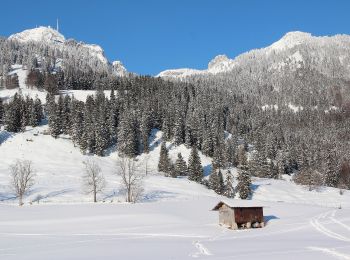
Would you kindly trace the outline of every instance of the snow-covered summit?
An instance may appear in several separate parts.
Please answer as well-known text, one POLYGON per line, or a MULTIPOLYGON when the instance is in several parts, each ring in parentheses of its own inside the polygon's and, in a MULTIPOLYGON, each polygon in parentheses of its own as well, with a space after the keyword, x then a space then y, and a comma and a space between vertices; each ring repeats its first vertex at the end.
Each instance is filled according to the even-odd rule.
POLYGON ((121 61, 113 61, 112 64, 112 71, 114 75, 119 76, 127 76, 129 73, 128 72, 121 61))
POLYGON ((290 48, 292 48, 300 44, 306 43, 314 38, 318 38, 313 36, 312 37, 311 33, 307 33, 298 31, 293 31, 285 34, 281 39, 269 46, 270 49, 279 50, 284 50, 290 48))
POLYGON ((56 30, 50 27, 47 27, 42 26, 32 29, 28 29, 23 31, 19 33, 14 34, 9 37, 9 39, 13 40, 17 40, 21 42, 43 42, 51 44, 64 43, 65 41, 65 37, 60 33, 56 30))
POLYGON ((89 44, 82 42, 77 42, 72 39, 65 40, 67 39, 58 31, 50 27, 41 26, 39 27, 25 30, 21 32, 12 35, 7 38, 10 40, 15 40, 22 43, 28 43, 30 42, 48 44, 46 45, 57 47, 61 49, 69 50, 73 46, 84 49, 83 53, 88 53, 88 58, 101 62, 105 66, 111 68, 115 75, 120 76, 126 76, 130 74, 123 65, 121 61, 116 61, 112 63, 109 62, 105 55, 102 47, 96 44, 89 44))

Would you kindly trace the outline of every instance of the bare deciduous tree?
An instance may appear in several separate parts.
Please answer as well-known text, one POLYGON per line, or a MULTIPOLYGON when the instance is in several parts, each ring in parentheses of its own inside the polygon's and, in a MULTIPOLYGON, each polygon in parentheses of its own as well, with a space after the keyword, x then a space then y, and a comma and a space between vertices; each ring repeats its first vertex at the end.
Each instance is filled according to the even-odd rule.
POLYGON ((117 161, 117 165, 119 169, 117 173, 122 179, 122 184, 126 191, 126 201, 129 202, 135 202, 139 199, 142 194, 143 190, 142 183, 143 176, 140 172, 139 170, 139 166, 134 158, 122 157, 117 161))
POLYGON ((33 186, 35 174, 32 166, 32 162, 27 160, 17 160, 15 163, 10 166, 11 178, 11 186, 14 191, 19 199, 19 205, 22 206, 23 204, 23 197, 28 190, 33 186))
POLYGON ((106 182, 105 181, 104 176, 102 175, 100 166, 93 160, 90 159, 83 162, 83 163, 85 167, 84 171, 83 180, 84 191, 88 194, 93 194, 93 201, 97 203, 97 193, 102 192, 105 187, 106 182))

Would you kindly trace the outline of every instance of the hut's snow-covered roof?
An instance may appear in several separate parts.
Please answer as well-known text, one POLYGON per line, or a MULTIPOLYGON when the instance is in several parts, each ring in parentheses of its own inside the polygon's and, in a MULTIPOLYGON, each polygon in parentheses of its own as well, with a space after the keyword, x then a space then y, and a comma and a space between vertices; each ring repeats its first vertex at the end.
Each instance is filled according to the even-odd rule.
POLYGON ((235 207, 243 208, 258 207, 262 207, 264 206, 260 205, 253 201, 249 200, 232 200, 229 202, 225 201, 221 201, 211 210, 215 211, 219 210, 223 205, 225 205, 231 208, 237 208, 235 207))

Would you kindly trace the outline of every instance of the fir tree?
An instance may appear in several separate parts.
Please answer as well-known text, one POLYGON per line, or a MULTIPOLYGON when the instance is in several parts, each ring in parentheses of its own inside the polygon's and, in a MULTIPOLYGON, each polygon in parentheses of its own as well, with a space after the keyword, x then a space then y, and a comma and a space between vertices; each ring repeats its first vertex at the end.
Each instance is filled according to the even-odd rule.
POLYGON ((64 98, 62 106, 62 114, 61 118, 62 126, 62 130, 63 134, 69 134, 70 132, 72 122, 71 121, 71 107, 70 109, 71 103, 71 98, 67 94, 64 98))
POLYGON ((332 149, 328 148, 326 151, 325 166, 325 177, 324 181, 326 186, 333 187, 337 187, 337 186, 339 182, 339 172, 336 166, 335 157, 335 153, 332 149))
POLYGON ((105 149, 107 149, 109 142, 109 134, 106 120, 106 116, 102 108, 101 108, 99 113, 98 118, 96 121, 95 128, 95 138, 96 142, 95 149, 96 154, 100 156, 103 156, 105 149))
POLYGON ((137 149, 138 145, 137 143, 136 128, 135 128, 133 120, 130 114, 126 113, 125 112, 121 118, 118 128, 118 151, 123 154, 129 157, 133 157, 138 154, 137 153, 137 149))
POLYGON ((200 158, 196 146, 193 146, 191 152, 189 159, 188 168, 189 180, 195 181, 199 183, 202 180, 203 176, 203 169, 202 167, 200 158))
POLYGON ((8 105, 5 113, 5 117, 4 120, 6 128, 5 129, 10 132, 16 132, 20 131, 21 127, 21 117, 20 108, 21 100, 17 92, 14 96, 13 100, 8 105))
POLYGON ((168 176, 170 175, 171 165, 170 159, 169 157, 168 150, 167 150, 165 142, 162 142, 160 149, 160 156, 158 166, 158 170, 159 172, 163 172, 168 176))
POLYGON ((209 177, 209 188, 213 190, 218 194, 223 194, 224 190, 224 185, 223 176, 221 171, 220 169, 218 170, 213 170, 209 177))
POLYGON ((229 169, 226 174, 225 184, 224 189, 223 195, 229 198, 234 198, 235 194, 235 191, 233 185, 233 176, 229 169))
POLYGON ((175 169, 177 173, 177 176, 186 176, 188 175, 188 171, 186 163, 183 158, 181 154, 182 153, 178 153, 178 155, 177 159, 175 163, 175 169))
POLYGON ((4 108, 2 99, 0 97, 0 127, 2 122, 3 122, 4 108))
POLYGON ((51 136, 52 136, 55 138, 57 138, 62 132, 61 120, 60 115, 60 109, 58 105, 55 105, 55 107, 52 107, 51 117, 50 124, 49 124, 51 136))
POLYGON ((182 116, 180 112, 178 111, 177 111, 175 116, 176 116, 174 127, 174 143, 175 145, 179 145, 183 143, 184 143, 184 124, 182 116))
POLYGON ((238 183, 236 188, 240 198, 243 199, 247 199, 251 194, 251 177, 247 169, 247 166, 244 164, 238 168, 238 175, 237 179, 238 183))

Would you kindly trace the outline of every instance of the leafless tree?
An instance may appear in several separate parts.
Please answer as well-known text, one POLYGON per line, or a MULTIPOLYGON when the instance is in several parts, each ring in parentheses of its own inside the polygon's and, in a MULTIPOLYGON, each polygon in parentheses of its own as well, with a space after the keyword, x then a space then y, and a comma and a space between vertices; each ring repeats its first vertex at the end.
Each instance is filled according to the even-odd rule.
POLYGON ((83 181, 84 191, 88 194, 93 194, 93 198, 94 202, 97 202, 97 195, 100 191, 101 193, 105 187, 106 183, 104 177, 101 172, 101 169, 97 162, 91 159, 89 159, 83 162, 83 163, 85 167, 83 177, 83 181))
POLYGON ((134 158, 122 157, 118 159, 117 163, 118 169, 117 173, 122 179, 122 185, 124 189, 125 187, 126 193, 126 201, 129 202, 134 202, 138 201, 141 196, 143 191, 142 182, 143 176, 139 170, 139 166, 134 158))
POLYGON ((19 205, 22 206, 23 204, 23 197, 28 190, 33 186, 35 174, 32 166, 32 162, 27 160, 17 160, 14 164, 10 165, 11 179, 11 186, 14 191, 19 199, 19 205))

